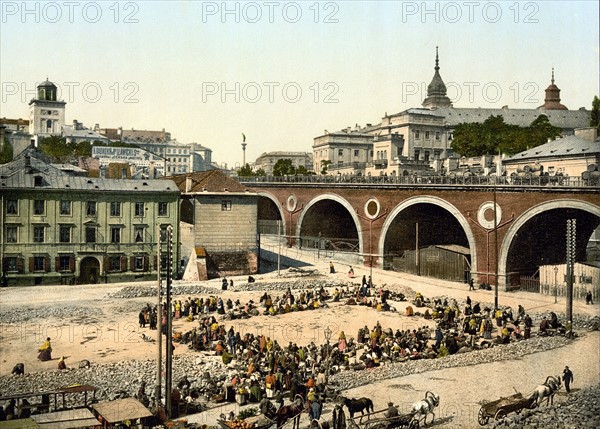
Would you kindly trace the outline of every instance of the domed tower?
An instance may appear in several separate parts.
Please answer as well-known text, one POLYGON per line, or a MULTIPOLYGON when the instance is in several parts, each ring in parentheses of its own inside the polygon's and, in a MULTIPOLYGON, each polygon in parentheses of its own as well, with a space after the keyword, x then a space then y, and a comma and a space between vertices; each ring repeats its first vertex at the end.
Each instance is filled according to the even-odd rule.
POLYGON ((568 110, 567 107, 560 103, 560 90, 554 83, 554 68, 552 68, 552 73, 551 84, 546 88, 545 93, 545 103, 538 107, 548 110, 568 110))
POLYGON ((435 73, 431 82, 428 86, 427 93, 427 98, 423 101, 422 106, 426 108, 433 109, 440 107, 452 107, 451 100, 446 96, 447 91, 446 87, 439 73, 439 62, 438 47, 436 47, 435 73))
POLYGON ((61 135, 63 127, 65 123, 65 102, 57 100, 57 86, 47 79, 37 86, 37 97, 33 99, 29 102, 30 108, 29 134, 38 135, 45 137, 52 135, 61 135))

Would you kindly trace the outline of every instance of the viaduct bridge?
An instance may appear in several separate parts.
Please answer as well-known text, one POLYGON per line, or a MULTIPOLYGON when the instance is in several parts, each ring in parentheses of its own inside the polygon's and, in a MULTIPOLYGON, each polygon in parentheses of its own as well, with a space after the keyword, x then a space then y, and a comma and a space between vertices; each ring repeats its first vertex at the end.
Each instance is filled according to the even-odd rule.
POLYGON ((348 251, 355 252, 364 265, 397 269, 396 261, 406 262, 406 255, 412 252, 414 265, 436 264, 433 260, 422 260, 417 249, 432 247, 453 250, 459 249, 467 263, 465 276, 470 275, 477 282, 494 283, 497 274, 499 287, 505 288, 520 281, 520 276, 533 276, 539 266, 565 264, 567 239, 566 226, 569 219, 576 219, 576 262, 585 261, 586 246, 593 232, 600 224, 600 186, 567 179, 558 183, 508 183, 505 178, 486 178, 482 181, 470 180, 456 181, 428 179, 428 183, 418 183, 401 177, 391 178, 308 176, 283 178, 239 178, 259 194, 258 213, 259 225, 273 225, 280 221, 289 246, 307 247, 327 245, 346 246, 348 251))

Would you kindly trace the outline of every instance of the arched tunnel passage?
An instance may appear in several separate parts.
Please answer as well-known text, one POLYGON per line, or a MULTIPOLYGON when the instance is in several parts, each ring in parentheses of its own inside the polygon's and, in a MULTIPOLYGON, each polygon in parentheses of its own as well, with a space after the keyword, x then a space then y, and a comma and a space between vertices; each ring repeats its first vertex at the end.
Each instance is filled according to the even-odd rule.
MULTIPOLYGON (((267 197, 263 196, 258 197, 257 211, 258 233, 261 234, 271 234, 275 235, 278 234, 277 228, 278 222, 282 220, 280 210, 274 201, 267 197)), ((281 231, 283 234, 283 225, 281 231)))
POLYGON ((517 275, 533 276, 542 265, 559 265, 566 263, 567 219, 576 219, 576 262, 586 261, 586 249, 590 238, 593 232, 600 224, 600 218, 589 212, 572 208, 560 208, 545 211, 531 218, 520 228, 510 244, 506 264, 506 272, 512 276, 517 275))
POLYGON ((359 252, 360 248, 359 238, 356 224, 352 216, 342 204, 336 201, 325 199, 317 202, 308 208, 302 219, 300 227, 300 239, 301 247, 310 247, 336 251, 359 252))
POLYGON ((455 281, 466 281, 470 271, 470 251, 467 236, 459 222, 448 210, 435 204, 425 203, 419 203, 410 206, 400 212, 391 223, 386 233, 384 244, 384 268, 399 271, 431 277, 455 281))

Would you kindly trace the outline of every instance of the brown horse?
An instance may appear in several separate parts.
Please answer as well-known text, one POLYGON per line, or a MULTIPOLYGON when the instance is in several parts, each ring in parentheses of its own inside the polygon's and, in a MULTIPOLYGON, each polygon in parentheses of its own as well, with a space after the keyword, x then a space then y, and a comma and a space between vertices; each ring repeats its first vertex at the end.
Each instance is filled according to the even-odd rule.
POLYGON ((293 429, 299 428, 300 416, 304 409, 304 402, 302 398, 298 395, 296 395, 294 401, 289 405, 285 405, 280 407, 277 411, 275 416, 275 420, 278 429, 285 425, 289 419, 293 419, 293 429))
POLYGON ((343 403, 348 409, 351 420, 355 414, 353 413, 361 412, 361 421, 365 411, 368 413, 374 411, 373 403, 371 399, 364 397, 357 399, 351 398, 353 399, 343 398, 343 403))

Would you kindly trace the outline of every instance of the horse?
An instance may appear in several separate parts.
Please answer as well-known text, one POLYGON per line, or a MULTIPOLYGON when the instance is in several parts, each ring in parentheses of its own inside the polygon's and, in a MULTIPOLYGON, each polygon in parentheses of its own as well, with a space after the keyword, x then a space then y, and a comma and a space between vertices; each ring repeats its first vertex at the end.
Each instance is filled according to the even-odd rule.
POLYGON ((440 397, 435 395, 431 392, 427 391, 423 400, 414 403, 411 408, 413 416, 420 422, 422 415, 424 426, 426 423, 426 419, 429 413, 433 415, 432 424, 435 418, 434 409, 439 405, 440 401, 440 397))
POLYGON ((360 421, 362 421, 362 417, 364 416, 364 410, 368 413, 374 411, 373 403, 371 399, 364 397, 357 399, 351 398, 353 399, 343 398, 343 403, 348 409, 351 420, 355 414, 353 413, 361 412, 361 417, 360 421))
POLYGON ((538 385, 530 395, 528 399, 533 399, 538 406, 542 404, 543 400, 546 399, 547 405, 553 404, 553 398, 555 393, 560 389, 561 385, 561 380, 560 376, 548 376, 546 380, 542 385, 538 385))
POLYGON ((297 394, 293 402, 289 405, 285 405, 280 407, 277 411, 275 415, 275 420, 278 429, 282 427, 288 420, 293 419, 293 429, 299 428, 300 418, 301 413, 304 411, 304 402, 302 398, 297 394))

